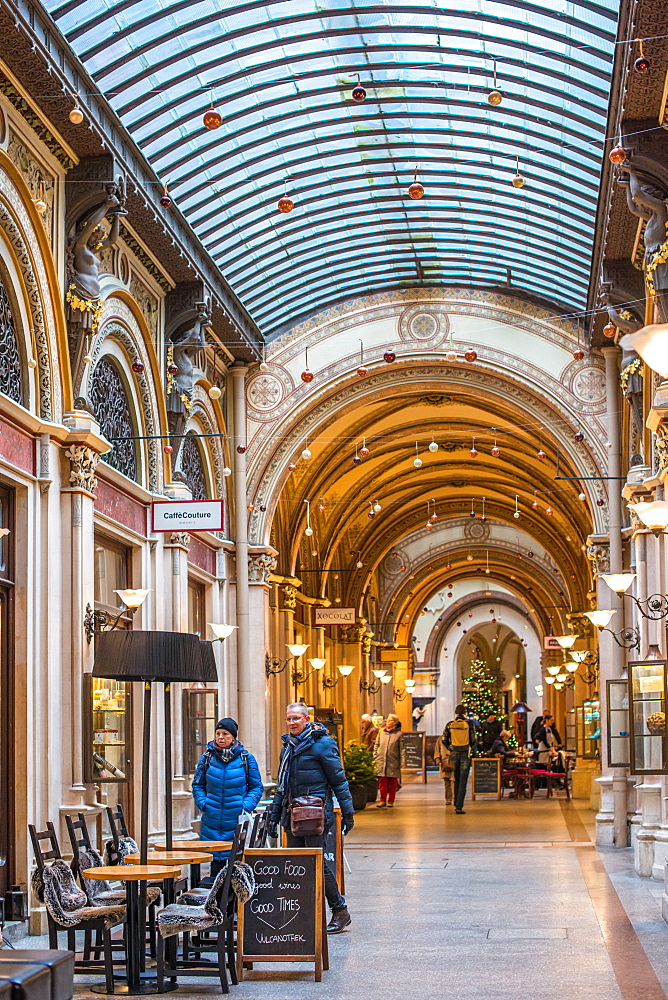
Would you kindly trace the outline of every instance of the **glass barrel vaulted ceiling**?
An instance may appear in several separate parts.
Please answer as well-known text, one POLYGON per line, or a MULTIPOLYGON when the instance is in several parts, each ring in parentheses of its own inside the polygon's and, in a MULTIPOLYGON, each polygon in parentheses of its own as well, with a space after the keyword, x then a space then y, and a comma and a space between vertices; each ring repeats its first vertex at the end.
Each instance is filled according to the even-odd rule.
POLYGON ((315 311, 367 291, 419 285, 512 286, 568 312, 585 306, 616 23, 617 0, 460 1, 456 4, 382 2, 356 5, 345 0, 230 3, 223 0, 46 0, 45 6, 148 159, 224 275, 268 339, 315 311), (209 132, 201 121, 211 95, 224 120, 221 128, 209 132), (422 200, 411 200, 406 192, 416 171, 427 192, 422 200), (495 59, 503 104, 492 108, 486 98, 494 83, 495 59), (286 192, 296 205, 291 214, 280 215, 276 202, 286 192), (368 96, 362 104, 350 98, 358 73, 368 96), (525 188, 512 187, 518 157, 525 188))

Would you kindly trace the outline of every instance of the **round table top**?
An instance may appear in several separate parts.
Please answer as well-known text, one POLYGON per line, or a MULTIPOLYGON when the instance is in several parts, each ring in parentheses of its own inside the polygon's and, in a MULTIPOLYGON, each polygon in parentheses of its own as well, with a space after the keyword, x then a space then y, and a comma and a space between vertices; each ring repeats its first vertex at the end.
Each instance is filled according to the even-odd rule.
MULTIPOLYGON (((188 841, 174 841, 172 845, 173 850, 191 850, 216 851, 214 852, 229 850, 232 848, 232 841, 226 841, 186 840, 188 841)), ((166 843, 153 845, 160 851, 166 851, 166 843)))
MULTIPOLYGON (((149 852, 147 856, 146 863, 152 866, 170 864, 201 864, 211 861, 211 854, 207 853, 191 851, 165 851, 149 852)), ((125 863, 139 863, 141 856, 138 852, 125 856, 125 863)))
POLYGON ((105 880, 109 879, 121 881, 146 881, 158 878, 180 878, 181 874, 180 869, 169 865, 145 865, 133 864, 131 865, 95 867, 81 871, 84 877, 95 880, 105 880))

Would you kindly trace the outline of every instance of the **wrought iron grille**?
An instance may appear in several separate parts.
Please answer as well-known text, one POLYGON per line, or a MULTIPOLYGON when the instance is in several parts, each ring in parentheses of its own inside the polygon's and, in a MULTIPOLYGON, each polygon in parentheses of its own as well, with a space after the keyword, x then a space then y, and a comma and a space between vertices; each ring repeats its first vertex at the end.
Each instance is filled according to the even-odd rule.
POLYGON ((135 434, 127 393, 120 373, 115 365, 108 357, 104 357, 97 364, 92 375, 89 398, 102 433, 114 447, 101 457, 108 464, 133 480, 137 480, 137 459, 136 442, 130 438, 135 434))
POLYGON ((24 392, 21 363, 17 336, 12 312, 9 299, 5 288, 0 278, 0 391, 16 402, 23 405, 24 401, 24 392))
POLYGON ((200 500, 205 500, 209 498, 205 468, 200 448, 193 434, 188 434, 183 441, 181 453, 181 472, 192 493, 193 499, 200 500))

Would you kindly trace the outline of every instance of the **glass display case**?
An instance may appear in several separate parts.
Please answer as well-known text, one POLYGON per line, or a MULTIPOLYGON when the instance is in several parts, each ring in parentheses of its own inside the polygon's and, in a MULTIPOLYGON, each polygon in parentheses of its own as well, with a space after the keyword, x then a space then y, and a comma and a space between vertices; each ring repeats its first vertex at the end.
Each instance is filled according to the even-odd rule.
POLYGON ((600 732, 600 702, 596 700, 587 700, 575 708, 576 728, 576 753, 579 758, 593 760, 599 758, 600 732))
POLYGON ((129 751, 131 744, 131 713, 130 708, 131 684, 86 675, 86 704, 91 706, 86 714, 87 722, 85 737, 87 751, 85 757, 85 780, 89 782, 124 782, 130 779, 129 770, 130 766, 129 751))
POLYGON ((577 750, 576 723, 576 711, 573 707, 571 710, 567 712, 565 720, 565 747, 567 751, 576 752, 577 750))
POLYGON ((625 678, 606 681, 607 693, 607 734, 608 766, 613 767, 630 767, 629 710, 629 701, 628 682, 625 678))
POLYGON ((662 660, 646 660, 629 663, 630 687, 630 705, 629 728, 631 736, 631 773, 636 774, 649 774, 668 773, 668 742, 666 736, 666 662, 662 660))
POLYGON ((208 742, 214 739, 217 719, 217 702, 218 692, 214 689, 195 688, 183 690, 184 752, 184 762, 186 773, 193 774, 208 742))

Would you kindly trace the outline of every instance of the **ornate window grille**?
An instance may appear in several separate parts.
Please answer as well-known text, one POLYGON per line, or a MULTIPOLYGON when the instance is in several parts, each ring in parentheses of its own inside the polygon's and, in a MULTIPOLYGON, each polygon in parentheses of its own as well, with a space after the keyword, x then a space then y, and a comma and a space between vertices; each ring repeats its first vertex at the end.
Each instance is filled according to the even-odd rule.
POLYGON ((205 500, 209 498, 209 491, 207 485, 207 478, 202 453, 194 435, 189 433, 183 441, 180 459, 181 474, 191 491, 194 500, 205 500))
POLYGON ((113 445, 112 450, 101 456, 105 462, 136 482, 138 465, 136 443, 132 438, 135 433, 128 397, 122 377, 117 367, 109 357, 103 357, 96 366, 92 374, 89 398, 102 433, 113 445))
POLYGON ((0 391, 19 404, 24 405, 24 390, 19 345, 10 302, 5 288, 0 278, 0 391))

